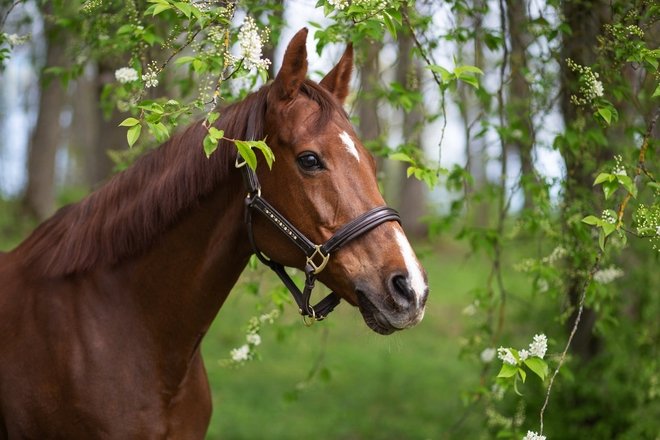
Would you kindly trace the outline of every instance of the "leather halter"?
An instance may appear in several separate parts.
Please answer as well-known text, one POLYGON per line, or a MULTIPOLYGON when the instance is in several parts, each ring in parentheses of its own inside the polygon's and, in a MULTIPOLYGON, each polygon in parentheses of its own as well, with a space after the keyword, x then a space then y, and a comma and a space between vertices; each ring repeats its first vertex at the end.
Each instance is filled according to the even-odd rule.
POLYGON ((385 222, 392 221, 402 222, 398 212, 386 206, 376 207, 364 213, 343 226, 333 234, 331 238, 321 245, 316 244, 310 240, 261 196, 261 187, 256 174, 244 161, 240 163, 239 156, 236 161, 236 167, 241 169, 247 193, 245 200, 245 220, 247 224, 248 236, 254 252, 260 261, 274 271, 291 293, 299 308, 300 314, 305 318, 311 318, 312 322, 316 320, 322 320, 341 302, 338 294, 332 292, 313 307, 310 303, 311 294, 318 274, 324 269, 330 258, 332 252, 337 250, 347 243, 385 222), (258 212, 271 222, 276 228, 302 251, 306 257, 306 261, 304 270, 306 281, 302 292, 287 273, 283 265, 265 256, 257 247, 253 235, 252 212, 258 212))

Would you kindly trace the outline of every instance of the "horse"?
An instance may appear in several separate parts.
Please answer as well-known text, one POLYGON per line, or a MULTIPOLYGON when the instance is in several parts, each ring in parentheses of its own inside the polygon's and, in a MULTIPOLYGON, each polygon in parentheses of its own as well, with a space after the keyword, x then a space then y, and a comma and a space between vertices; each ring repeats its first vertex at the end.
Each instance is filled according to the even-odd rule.
POLYGON ((270 170, 260 155, 256 173, 242 163, 233 144, 224 139, 208 159, 201 146, 208 129, 202 122, 193 123, 76 204, 63 207, 13 250, 0 256, 0 439, 157 439, 203 439, 212 413, 210 392, 199 344, 250 258, 255 252, 275 270, 288 265, 307 273, 304 292, 287 285, 297 294, 301 313, 321 320, 341 299, 359 309, 367 326, 383 335, 414 326, 422 319, 428 291, 426 275, 406 238, 395 211, 386 207, 377 185, 375 161, 357 137, 342 106, 348 94, 353 62, 353 48, 349 44, 337 65, 318 83, 307 79, 306 28, 301 29, 290 41, 275 79, 239 102, 226 107, 213 125, 231 139, 266 139, 276 158, 270 170), (332 290, 334 296, 313 307, 308 298, 316 278, 332 290))

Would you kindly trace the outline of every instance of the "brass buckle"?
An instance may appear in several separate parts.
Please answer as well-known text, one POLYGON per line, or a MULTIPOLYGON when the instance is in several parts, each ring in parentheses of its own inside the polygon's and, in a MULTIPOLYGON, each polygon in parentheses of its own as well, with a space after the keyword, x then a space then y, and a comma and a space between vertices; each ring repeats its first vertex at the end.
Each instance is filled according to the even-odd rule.
POLYGON ((320 273, 326 266, 329 260, 330 255, 329 253, 324 255, 321 249, 321 245, 315 245, 315 249, 311 256, 307 256, 306 264, 310 266, 313 270, 313 273, 316 274, 320 273), (322 259, 319 265, 313 260, 318 254, 322 259))

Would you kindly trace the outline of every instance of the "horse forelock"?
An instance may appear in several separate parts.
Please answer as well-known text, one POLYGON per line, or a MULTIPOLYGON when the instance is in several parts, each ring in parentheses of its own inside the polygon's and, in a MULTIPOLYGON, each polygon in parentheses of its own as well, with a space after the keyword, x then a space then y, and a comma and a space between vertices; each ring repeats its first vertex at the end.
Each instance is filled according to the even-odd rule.
MULTIPOLYGON (((89 271, 99 266, 111 266, 127 258, 145 251, 155 240, 226 178, 233 166, 236 155, 236 148, 229 141, 221 141, 216 152, 207 160, 202 149, 202 142, 207 132, 200 122, 196 122, 154 150, 144 155, 126 170, 114 176, 102 187, 77 203, 64 207, 39 226, 16 250, 32 274, 50 277, 62 276, 89 271)), ((214 125, 224 130, 226 138, 244 139, 248 136, 264 138, 264 119, 269 86, 265 86, 244 100, 221 110, 221 116, 214 125)), ((301 86, 302 94, 319 105, 319 111, 315 126, 322 127, 337 112, 348 118, 341 105, 321 86, 311 81, 305 81, 301 86)))

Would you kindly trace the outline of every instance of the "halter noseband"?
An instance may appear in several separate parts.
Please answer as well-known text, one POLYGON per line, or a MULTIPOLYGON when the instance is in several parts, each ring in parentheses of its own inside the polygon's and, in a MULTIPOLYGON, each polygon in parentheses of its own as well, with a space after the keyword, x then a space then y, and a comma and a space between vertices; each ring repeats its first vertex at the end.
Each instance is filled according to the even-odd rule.
POLYGON ((325 243, 318 245, 312 242, 261 196, 261 187, 256 174, 251 168, 237 158, 236 167, 241 169, 243 178, 247 191, 247 195, 245 199, 245 218, 250 242, 254 252, 260 261, 274 271, 291 293, 299 308, 299 312, 304 318, 308 317, 312 320, 322 320, 340 303, 340 297, 333 291, 313 307, 310 303, 311 295, 317 276, 325 267, 329 260, 331 253, 337 250, 348 242, 358 237, 385 222, 392 221, 401 222, 399 215, 394 209, 384 206, 374 208, 364 213, 343 226, 329 239, 325 243), (253 234, 252 217, 252 211, 259 212, 304 253, 306 260, 304 272, 306 278, 304 288, 302 292, 287 273, 283 265, 272 260, 262 254, 256 245, 253 234))

